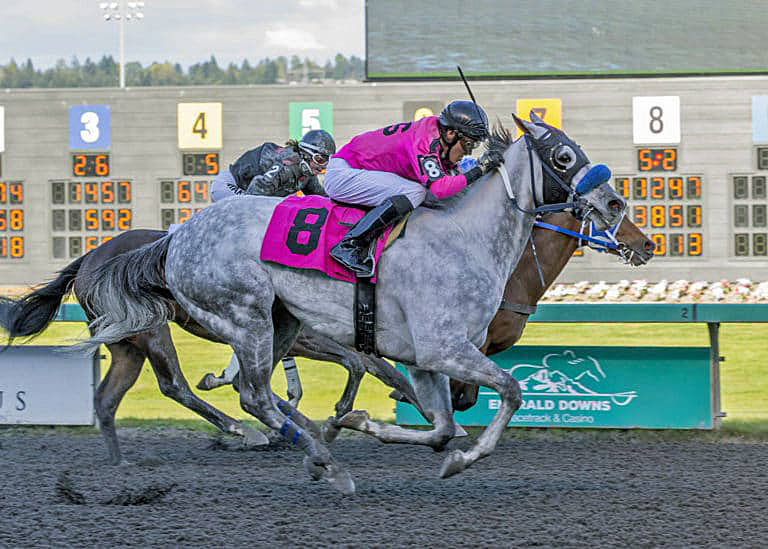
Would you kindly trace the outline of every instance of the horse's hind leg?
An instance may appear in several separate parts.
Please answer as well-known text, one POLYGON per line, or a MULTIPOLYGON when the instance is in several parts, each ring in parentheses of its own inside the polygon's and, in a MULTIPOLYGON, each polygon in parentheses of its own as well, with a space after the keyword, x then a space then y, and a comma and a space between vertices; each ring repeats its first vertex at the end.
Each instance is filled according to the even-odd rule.
POLYGON ((201 416, 224 432, 244 437, 246 442, 250 445, 263 445, 269 442, 266 436, 261 432, 232 418, 199 398, 191 390, 180 368, 177 355, 170 332, 167 324, 156 332, 141 334, 135 338, 135 344, 143 350, 150 362, 156 375, 161 393, 201 416))
POLYGON ((107 346, 111 353, 111 363, 105 376, 97 387, 94 397, 94 407, 99 423, 99 427, 108 448, 110 463, 117 465, 123 463, 115 428, 115 413, 122 399, 129 388, 133 386, 140 373, 145 357, 142 351, 127 341, 124 340, 107 346))
POLYGON ((340 426, 369 434, 386 443, 399 443, 427 445, 438 451, 443 449, 449 440, 454 437, 456 427, 453 420, 449 394, 447 389, 448 377, 436 373, 411 370, 411 374, 416 390, 416 401, 420 406, 420 410, 424 417, 433 424, 433 429, 428 431, 408 429, 395 425, 371 421, 366 411, 354 411, 341 418, 338 422, 340 426))

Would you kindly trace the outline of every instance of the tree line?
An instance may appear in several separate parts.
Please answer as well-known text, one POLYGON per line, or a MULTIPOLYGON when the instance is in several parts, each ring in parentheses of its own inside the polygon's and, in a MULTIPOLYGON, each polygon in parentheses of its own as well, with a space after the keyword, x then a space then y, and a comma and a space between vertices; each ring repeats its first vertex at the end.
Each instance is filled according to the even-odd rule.
MULTIPOLYGON (((253 65, 246 59, 240 64, 231 63, 225 67, 220 66, 213 55, 206 61, 194 64, 185 71, 179 63, 155 62, 145 66, 138 62, 127 62, 125 68, 126 86, 244 85, 249 84, 272 84, 294 82, 319 82, 329 80, 361 80, 364 76, 364 61, 354 55, 348 58, 339 52, 334 58, 321 65, 307 58, 281 56, 274 59, 264 58, 253 65)), ((61 59, 53 67, 46 69, 35 68, 31 59, 18 64, 13 58, 7 65, 0 65, 0 88, 56 88, 79 87, 103 87, 118 86, 119 66, 112 56, 105 55, 98 62, 88 58, 82 63, 75 57, 68 63, 61 59)))

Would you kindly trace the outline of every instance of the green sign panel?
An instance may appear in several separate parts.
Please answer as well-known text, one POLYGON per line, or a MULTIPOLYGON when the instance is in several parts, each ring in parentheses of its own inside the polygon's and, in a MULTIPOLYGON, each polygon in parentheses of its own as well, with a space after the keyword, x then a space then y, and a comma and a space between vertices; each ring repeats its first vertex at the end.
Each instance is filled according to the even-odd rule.
MULTIPOLYGON (((491 357, 497 364, 521 383, 523 404, 510 421, 509 426, 536 427, 641 428, 678 429, 713 429, 712 392, 709 348, 684 347, 592 347, 520 346, 491 357)), ((500 405, 499 394, 481 386, 477 404, 469 410, 455 413, 457 423, 468 426, 489 425, 500 405)), ((407 425, 427 425, 413 406, 397 402, 396 423, 407 425)))
POLYGON ((299 139, 310 130, 321 129, 333 134, 333 102, 291 102, 289 106, 289 139, 299 139))

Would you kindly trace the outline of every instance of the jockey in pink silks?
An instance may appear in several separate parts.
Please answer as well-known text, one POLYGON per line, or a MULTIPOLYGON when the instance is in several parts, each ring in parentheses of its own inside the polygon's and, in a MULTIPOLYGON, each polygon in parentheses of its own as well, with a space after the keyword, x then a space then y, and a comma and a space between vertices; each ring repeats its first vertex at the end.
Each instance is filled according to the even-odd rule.
POLYGON ((355 225, 331 252, 332 257, 362 278, 373 276, 373 261, 371 245, 379 235, 424 201, 428 191, 440 200, 456 194, 503 162, 501 155, 496 151, 484 153, 476 166, 465 173, 459 173, 457 162, 489 136, 487 116, 481 107, 470 101, 454 101, 444 108, 439 117, 427 117, 414 122, 397 124, 363 134, 354 138, 330 159, 324 182, 325 190, 329 197, 337 201, 374 207, 355 225))

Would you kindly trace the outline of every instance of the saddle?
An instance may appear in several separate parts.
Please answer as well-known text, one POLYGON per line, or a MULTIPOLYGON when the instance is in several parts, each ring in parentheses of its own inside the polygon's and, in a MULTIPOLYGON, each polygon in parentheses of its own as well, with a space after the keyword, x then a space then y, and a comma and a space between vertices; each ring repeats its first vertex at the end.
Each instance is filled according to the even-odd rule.
MULTIPOLYGON (((268 225, 261 247, 260 259, 294 268, 316 270, 331 278, 355 284, 355 346, 358 351, 377 354, 375 348, 375 294, 376 272, 371 279, 359 279, 350 271, 330 257, 329 252, 343 237, 350 228, 361 219, 370 208, 335 202, 326 197, 315 195, 286 197, 275 209, 268 225)), ((383 251, 403 234, 408 215, 374 242, 373 256, 376 266, 383 251)))

